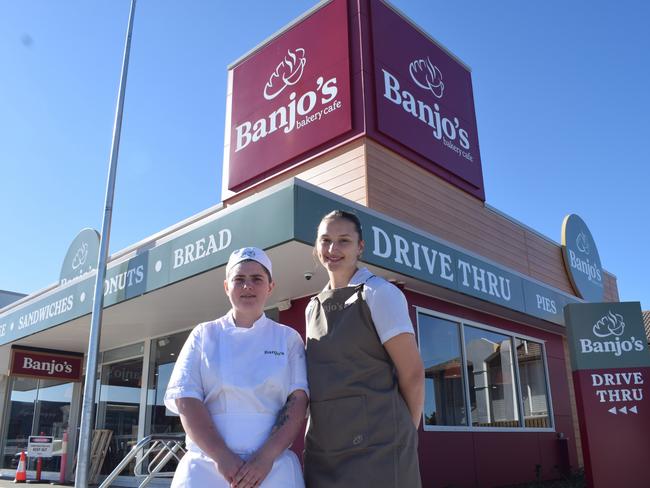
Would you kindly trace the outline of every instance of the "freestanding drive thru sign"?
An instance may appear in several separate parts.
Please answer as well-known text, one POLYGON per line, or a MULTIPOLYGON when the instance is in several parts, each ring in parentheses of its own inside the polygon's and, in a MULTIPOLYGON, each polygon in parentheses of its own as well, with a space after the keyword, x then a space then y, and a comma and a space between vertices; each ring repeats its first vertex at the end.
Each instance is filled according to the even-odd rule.
POLYGON ((638 302, 619 303, 569 304, 565 307, 565 313, 584 456, 587 485, 591 488, 608 488, 613 487, 638 488, 650 486, 650 477, 647 464, 650 459, 650 400, 648 396, 648 383, 650 379, 650 357, 638 302))

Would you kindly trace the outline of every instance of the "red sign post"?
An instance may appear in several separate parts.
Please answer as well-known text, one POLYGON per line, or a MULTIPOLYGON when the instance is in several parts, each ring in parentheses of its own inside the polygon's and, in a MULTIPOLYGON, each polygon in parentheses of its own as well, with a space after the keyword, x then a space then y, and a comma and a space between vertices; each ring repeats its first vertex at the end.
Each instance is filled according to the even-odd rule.
POLYGON ((587 484, 590 488, 609 488, 613 487, 642 488, 650 486, 650 476, 647 469, 650 456, 650 358, 642 322, 639 302, 622 303, 569 304, 565 308, 565 313, 584 458, 587 484))

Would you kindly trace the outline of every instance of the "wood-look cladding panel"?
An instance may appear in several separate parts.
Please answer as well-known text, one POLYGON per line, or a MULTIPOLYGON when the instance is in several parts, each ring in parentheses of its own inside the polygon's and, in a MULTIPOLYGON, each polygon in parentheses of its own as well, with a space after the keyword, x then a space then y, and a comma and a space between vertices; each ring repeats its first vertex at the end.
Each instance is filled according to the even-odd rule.
POLYGON ((525 274, 529 274, 524 231, 512 222, 485 208, 482 202, 457 189, 415 165, 404 160, 373 143, 368 144, 368 205, 372 208, 396 217, 440 237, 525 274))
MULTIPOLYGON (((394 191, 396 183, 403 190, 405 202, 417 210, 414 213, 422 215, 433 213, 450 219, 450 225, 456 225, 470 223, 473 229, 479 230, 482 240, 487 236, 499 236, 509 241, 510 245, 524 249, 523 231, 513 223, 486 209, 481 202, 473 198, 469 201, 457 198, 459 190, 438 179, 436 187, 429 184, 435 176, 414 165, 410 174, 395 166, 394 162, 380 157, 375 157, 375 153, 370 148, 368 153, 369 163, 369 176, 372 180, 372 190, 381 189, 394 191), (418 205, 427 212, 418 210, 418 205)), ((462 197, 471 197, 463 192, 462 197)))
POLYGON ((467 210, 439 196, 432 188, 418 188, 419 185, 401 185, 401 175, 393 176, 382 169, 378 170, 372 167, 371 179, 373 192, 383 193, 382 197, 391 196, 389 200, 382 198, 376 198, 377 203, 392 203, 394 208, 398 202, 392 198, 397 187, 404 190, 399 196, 399 205, 414 216, 440 222, 450 229, 460 226, 471 225, 468 230, 474 239, 484 239, 488 237, 499 237, 523 252, 525 248, 522 231, 510 226, 504 227, 500 226, 494 213, 488 212, 484 215, 477 215, 477 209, 467 210))
POLYGON ((295 177, 303 180, 362 205, 367 205, 366 178, 366 165, 365 146, 362 139, 357 139, 312 160, 281 173, 235 195, 223 202, 227 205, 234 203, 277 184, 282 181, 295 177))
POLYGON ((617 286, 617 281, 616 277, 609 273, 605 272, 604 275, 604 301, 611 302, 619 302, 619 296, 617 286))
MULTIPOLYGON (((578 412, 575 391, 575 387, 573 381, 573 376, 571 368, 570 361, 566 359, 565 363, 566 367, 566 372, 569 385, 569 399, 570 403, 573 429, 573 433, 576 445, 578 460, 578 466, 583 467, 584 465, 581 437, 578 421, 578 412)), ((564 358, 570 358, 570 353, 566 336, 563 339, 564 358)), ((566 436, 569 433, 565 433, 566 436)))
MULTIPOLYGON (((402 207, 403 200, 392 193, 387 189, 378 190, 376 188, 373 192, 374 197, 381 196, 384 204, 371 207, 377 210, 409 223, 446 240, 470 250, 474 250, 475 242, 486 239, 486 233, 482 234, 474 229, 469 230, 458 227, 458 222, 451 218, 444 216, 440 213, 431 213, 426 216, 416 215, 402 207)), ((493 257, 498 256, 495 260, 523 273, 528 273, 526 261, 516 260, 517 255, 510 254, 492 242, 486 241, 483 245, 483 249, 490 249, 493 257)), ((481 255, 488 257, 484 251, 481 255)))
MULTIPOLYGON (((378 144, 367 139, 367 164, 368 206, 415 226, 485 257, 539 280, 567 293, 575 295, 564 266, 560 246, 549 241, 484 206, 482 202, 378 144)), ((618 296, 615 278, 605 274, 605 300, 613 300, 618 296)))
POLYGON ((525 234, 527 245, 527 258, 529 263, 530 275, 535 278, 570 294, 575 294, 569 280, 564 265, 560 247, 527 230, 525 234))

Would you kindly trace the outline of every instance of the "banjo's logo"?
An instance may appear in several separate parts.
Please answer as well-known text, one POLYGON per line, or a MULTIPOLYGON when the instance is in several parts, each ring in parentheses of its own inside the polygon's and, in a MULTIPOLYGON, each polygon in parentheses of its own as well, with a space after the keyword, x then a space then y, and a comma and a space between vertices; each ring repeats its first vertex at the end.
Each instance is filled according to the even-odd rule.
POLYGON ((256 257, 256 253, 254 249, 252 248, 246 248, 241 251, 241 255, 245 257, 247 257, 253 259, 256 257))
POLYGON ((88 255, 88 250, 89 248, 87 243, 83 242, 79 249, 76 252, 71 265, 73 270, 77 270, 80 267, 84 265, 87 259, 88 255))
POLYGON ((271 75, 264 87, 263 95, 266 100, 272 100, 278 96, 287 86, 295 85, 301 79, 306 63, 305 50, 302 48, 297 48, 293 51, 287 49, 287 54, 281 62, 277 66, 275 70, 271 75))
POLYGON ((474 161, 468 132, 462 125, 463 120, 453 114, 441 113, 441 107, 436 99, 442 99, 445 86, 442 80, 442 72, 427 58, 425 59, 416 59, 408 65, 409 76, 415 84, 424 90, 433 94, 435 98, 432 104, 430 97, 428 101, 420 100, 411 92, 402 88, 402 84, 399 77, 382 68, 384 86, 383 97, 414 117, 419 122, 427 125, 432 129, 430 134, 447 149, 470 162, 474 161))
MULTIPOLYGON (((317 76, 315 80, 315 89, 305 91, 300 96, 290 88, 288 96, 288 103, 275 109, 267 115, 255 121, 246 120, 235 127, 236 142, 235 147, 235 153, 239 152, 251 143, 259 142, 280 129, 286 134, 314 123, 320 122, 323 118, 341 108, 341 101, 336 99, 338 93, 337 78, 333 77, 326 80, 324 76, 317 76)), ((273 100, 287 88, 296 85, 302 78, 306 64, 305 48, 297 48, 293 50, 287 50, 287 54, 274 70, 264 87, 263 95, 266 100, 273 100)))
POLYGON ((612 336, 620 337, 623 333, 625 328, 625 324, 622 315, 613 313, 610 310, 607 315, 604 316, 594 324, 593 329, 592 329, 595 336, 602 338, 612 336))
POLYGON ((593 340, 586 338, 580 339, 580 349, 583 354, 598 353, 611 353, 616 357, 620 357, 623 353, 635 351, 637 352, 642 351, 644 345, 642 339, 637 339, 633 336, 626 340, 622 340, 621 336, 623 335, 625 328, 625 324, 622 314, 614 313, 611 310, 593 325, 592 330, 593 334, 599 338, 605 338, 609 337, 611 339, 604 341, 593 340))
POLYGON ((590 249, 588 239, 584 231, 581 231, 578 235, 576 239, 576 246, 579 251, 583 253, 588 254, 590 253, 590 249))
POLYGON ((442 74, 436 65, 435 67, 428 57, 425 59, 417 59, 410 63, 409 68, 409 72, 414 82, 420 87, 431 92, 438 99, 442 98, 444 90, 444 84, 442 80, 442 74))

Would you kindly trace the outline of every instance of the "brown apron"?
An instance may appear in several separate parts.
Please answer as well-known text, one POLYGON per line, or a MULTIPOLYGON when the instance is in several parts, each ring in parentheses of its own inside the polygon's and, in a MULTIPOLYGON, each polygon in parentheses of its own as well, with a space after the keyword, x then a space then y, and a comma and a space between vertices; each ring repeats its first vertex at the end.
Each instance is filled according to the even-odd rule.
POLYGON ((363 285, 324 291, 314 298, 307 322, 307 359, 310 394, 310 419, 305 441, 305 480, 307 488, 421 488, 417 451, 417 435, 406 404, 398 390, 398 384, 392 361, 381 343, 372 320, 370 309, 363 298, 363 285))

